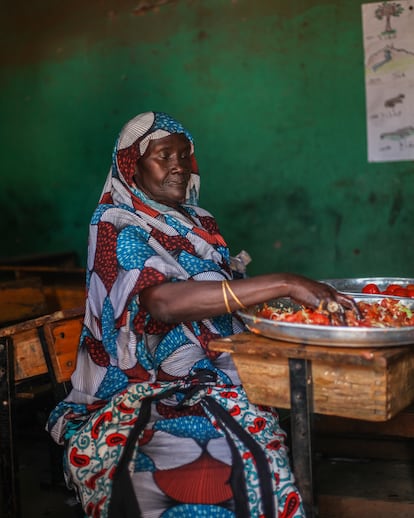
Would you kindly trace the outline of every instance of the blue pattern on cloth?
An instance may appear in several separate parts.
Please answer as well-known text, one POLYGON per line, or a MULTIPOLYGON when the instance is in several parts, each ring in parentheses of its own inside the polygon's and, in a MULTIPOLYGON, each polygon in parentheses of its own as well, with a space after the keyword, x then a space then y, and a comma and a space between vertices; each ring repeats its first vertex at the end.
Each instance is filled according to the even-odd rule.
POLYGON ((109 365, 106 372, 105 376, 100 385, 96 397, 104 400, 111 396, 114 391, 119 392, 126 388, 128 384, 128 378, 122 370, 115 366, 109 365))
POLYGON ((207 418, 196 416, 188 416, 186 417, 174 418, 157 422, 154 427, 155 430, 165 431, 174 436, 181 437, 192 438, 202 446, 207 444, 210 439, 222 437, 207 418))
POLYGON ((220 336, 224 337, 232 335, 234 326, 233 318, 226 314, 227 315, 223 315, 215 317, 214 316, 213 322, 214 320, 214 326, 217 330, 220 336))
POLYGON ((137 472, 153 472, 157 469, 154 463, 150 457, 142 453, 137 457, 137 458, 134 465, 134 471, 137 472))
POLYGON ((179 505, 162 513, 159 518, 192 518, 195 516, 198 518, 234 518, 235 514, 231 511, 222 507, 217 506, 213 505, 202 505, 182 504, 184 505, 179 505))
POLYGON ((156 351, 154 357, 154 365, 157 369, 163 361, 175 351, 179 348, 189 343, 188 339, 184 332, 182 328, 176 327, 166 334, 163 338, 159 343, 156 351))
POLYGON ((101 219, 103 214, 109 209, 113 206, 106 204, 102 204, 97 207, 94 212, 91 219, 91 224, 93 225, 97 225, 101 219))
POLYGON ((167 114, 165 113, 158 112, 155 114, 155 118, 152 129, 155 130, 161 129, 167 131, 172 134, 177 133, 184 133, 189 140, 193 143, 193 138, 189 132, 182 126, 182 124, 177 121, 167 114))
POLYGON ((143 269, 146 261, 154 255, 154 251, 147 243, 149 236, 148 232, 139 228, 135 228, 130 226, 122 230, 118 235, 117 248, 117 256, 120 266, 126 270, 139 269, 143 269))
POLYGON ((106 351, 115 358, 117 358, 117 334, 116 330, 112 327, 112 323, 114 320, 114 309, 111 301, 109 297, 105 297, 102 310, 102 341, 106 351))
POLYGON ((186 236, 189 232, 189 228, 183 224, 175 218, 174 218, 169 215, 165 215, 164 217, 166 224, 173 228, 182 236, 186 236))
POLYGON ((197 275, 203 272, 213 271, 221 272, 221 267, 211 260, 204 260, 196 257, 192 255, 185 251, 181 251, 178 258, 180 263, 191 276, 197 275))

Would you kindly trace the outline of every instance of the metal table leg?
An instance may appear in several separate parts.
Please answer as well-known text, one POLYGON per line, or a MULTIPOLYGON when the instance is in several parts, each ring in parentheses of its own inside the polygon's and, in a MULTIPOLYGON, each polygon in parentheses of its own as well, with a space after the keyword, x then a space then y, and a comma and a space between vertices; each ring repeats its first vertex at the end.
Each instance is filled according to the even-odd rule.
POLYGON ((309 361, 301 359, 289 359, 289 366, 291 397, 291 434, 293 467, 297 486, 302 497, 304 507, 307 518, 316 518, 318 515, 315 499, 313 483, 313 468, 311 427, 312 407, 312 389, 311 364, 309 361))
POLYGON ((13 427, 14 377, 14 370, 13 343, 11 338, 4 338, 0 340, 0 487, 0 516, 3 518, 17 518, 20 514, 18 492, 18 482, 16 470, 16 457, 14 445, 13 427))

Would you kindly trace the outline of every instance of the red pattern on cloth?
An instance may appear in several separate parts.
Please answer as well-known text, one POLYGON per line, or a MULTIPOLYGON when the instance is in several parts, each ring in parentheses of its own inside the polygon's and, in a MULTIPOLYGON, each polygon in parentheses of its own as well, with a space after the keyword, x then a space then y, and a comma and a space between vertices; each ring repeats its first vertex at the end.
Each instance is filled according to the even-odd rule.
POLYGON ((217 504, 225 501, 231 499, 233 495, 229 481, 232 467, 214 458, 206 452, 203 452, 201 456, 195 461, 176 468, 156 471, 154 474, 154 480, 162 491, 171 498, 179 502, 190 502, 198 504, 217 504))
POLYGON ((170 251, 179 250, 183 250, 193 255, 195 254, 195 249, 191 242, 186 238, 182 236, 170 236, 165 234, 161 232, 157 229, 153 228, 151 232, 151 236, 159 242, 166 250, 170 251))
POLYGON ((105 222, 98 222, 97 242, 94 265, 93 269, 99 276, 105 287, 108 293, 110 291, 118 275, 118 265, 116 252, 117 242, 117 232, 115 228, 112 224, 105 222))
POLYGON ((104 193, 100 201, 101 201, 102 204, 113 204, 113 199, 111 193, 107 192, 105 193, 104 193))
POLYGON ((300 501, 297 493, 293 492, 291 492, 287 497, 284 508, 281 514, 280 513, 280 518, 292 518, 299 507, 300 503, 300 501))
POLYGON ((103 367, 107 367, 109 365, 110 359, 109 355, 103 346, 102 342, 92 337, 85 337, 84 341, 88 352, 95 364, 103 367))
POLYGON ((227 245, 223 237, 219 233, 215 234, 212 234, 205 230, 200 228, 201 227, 193 227, 193 232, 200 236, 201 237, 208 243, 214 245, 219 245, 224 247, 227 246, 227 245))
POLYGON ((143 288, 160 284, 166 281, 166 277, 162 273, 155 269, 150 267, 144 267, 140 274, 136 284, 132 290, 130 297, 132 297, 139 293, 143 288))
POLYGON ((211 332, 202 322, 198 325, 200 332, 197 338, 201 345, 207 357, 211 359, 216 359, 221 354, 220 352, 212 351, 208 349, 208 344, 211 340, 216 339, 221 337, 216 333, 211 332))
POLYGON ((169 331, 175 327, 175 324, 170 324, 163 322, 150 318, 146 326, 146 331, 151 334, 165 334, 169 331))
POLYGON ((150 374, 137 362, 135 366, 129 369, 126 369, 123 371, 128 378, 130 383, 137 383, 142 382, 149 381, 150 377, 150 374))
POLYGON ((118 150, 117 156, 117 160, 119 169, 123 175, 129 185, 133 180, 133 176, 136 170, 136 163, 140 156, 137 143, 136 143, 124 149, 118 150))
POLYGON ((170 405, 167 405, 161 402, 157 402, 156 408, 158 413, 162 416, 166 418, 171 419, 186 416, 198 416, 205 417, 205 412, 200 404, 196 404, 190 407, 184 407, 178 410, 174 407, 170 405))

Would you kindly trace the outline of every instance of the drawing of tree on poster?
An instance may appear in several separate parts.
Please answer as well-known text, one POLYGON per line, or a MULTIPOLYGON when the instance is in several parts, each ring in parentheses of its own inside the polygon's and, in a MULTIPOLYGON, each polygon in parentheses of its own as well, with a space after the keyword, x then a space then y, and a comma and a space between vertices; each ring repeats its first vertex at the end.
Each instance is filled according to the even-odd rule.
POLYGON ((375 16, 378 20, 382 20, 384 17, 386 22, 385 29, 382 34, 386 36, 392 37, 396 31, 392 28, 391 23, 391 17, 399 17, 403 13, 404 9, 400 3, 393 2, 391 3, 384 1, 375 11, 375 16))

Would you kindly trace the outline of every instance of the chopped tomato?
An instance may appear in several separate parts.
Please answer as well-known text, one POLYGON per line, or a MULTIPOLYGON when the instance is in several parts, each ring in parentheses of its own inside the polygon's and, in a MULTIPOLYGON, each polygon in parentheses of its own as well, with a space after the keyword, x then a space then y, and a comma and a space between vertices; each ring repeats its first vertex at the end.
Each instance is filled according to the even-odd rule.
POLYGON ((400 289, 401 287, 400 285, 396 284, 389 284, 385 289, 383 293, 389 295, 394 295, 395 290, 400 289))
POLYGON ((273 316, 274 310, 270 307, 266 303, 260 311, 260 315, 259 315, 261 318, 272 319, 272 314, 273 316))
POLYGON ((368 283, 370 284, 366 284, 362 289, 362 292, 368 294, 379 294, 380 292, 379 288, 378 287, 375 283, 368 283))
POLYGON ((309 321, 310 324, 321 325, 328 325, 330 324, 330 320, 328 316, 324 314, 317 312, 315 312, 310 316, 309 321))
MULTIPOLYGON (((414 326, 414 317, 413 310, 405 306, 396 298, 382 298, 380 301, 371 303, 361 301, 357 302, 362 318, 358 319, 354 311, 347 309, 345 311, 345 319, 348 326, 363 327, 391 327, 414 326)), ((338 314, 322 311, 304 307, 297 311, 288 310, 265 305, 256 315, 280 322, 299 323, 304 324, 325 325, 340 326, 344 325, 338 314)))
POLYGON ((396 288, 393 292, 393 296, 403 297, 407 297, 408 296, 408 292, 406 288, 402 287, 398 287, 400 288, 396 288))
POLYGON ((304 321, 301 310, 291 314, 286 315, 286 316, 284 319, 284 321, 288 322, 303 323, 304 321))

